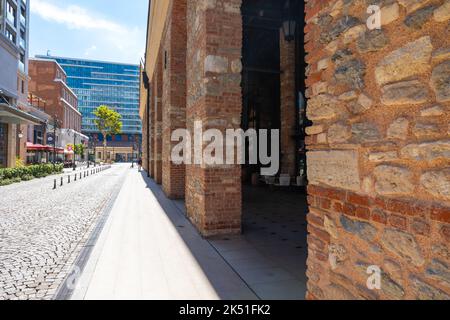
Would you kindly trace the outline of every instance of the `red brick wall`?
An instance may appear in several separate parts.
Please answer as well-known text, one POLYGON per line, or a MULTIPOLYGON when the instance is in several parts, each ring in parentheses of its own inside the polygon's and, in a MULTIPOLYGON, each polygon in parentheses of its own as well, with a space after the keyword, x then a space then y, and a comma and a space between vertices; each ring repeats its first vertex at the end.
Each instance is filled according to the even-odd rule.
POLYGON ((160 54, 156 68, 153 83, 155 87, 155 94, 153 104, 154 111, 153 118, 153 141, 154 144, 153 149, 153 155, 154 167, 153 178, 158 184, 162 184, 162 112, 163 114, 162 104, 163 78, 163 60, 160 54))
MULTIPOLYGON (((194 121, 203 121, 204 129, 215 128, 224 131, 228 128, 236 128, 240 127, 242 106, 240 85, 241 77, 242 19, 240 11, 241 0, 220 0, 206 2, 187 0, 187 128, 193 133, 194 121)), ((228 233, 238 233, 241 229, 241 168, 237 166, 223 166, 188 165, 186 169, 186 201, 188 216, 205 236, 228 233)))
POLYGON ((450 100, 448 82, 449 69, 448 2, 442 1, 377 1, 382 7, 382 30, 370 32, 366 25, 368 1, 312 1, 307 2, 306 42, 308 69, 308 116, 314 123, 308 139, 309 214, 308 219, 308 298, 314 299, 450 299, 450 253, 449 240, 450 218, 450 177, 449 140, 450 100), (367 268, 373 265, 380 267, 382 271, 381 290, 369 290, 366 284, 368 279, 367 268))
POLYGON ((30 78, 29 87, 29 92, 38 97, 45 100, 45 104, 44 111, 52 116, 57 115, 58 119, 62 122, 62 128, 71 129, 81 132, 81 115, 61 100, 63 97, 63 92, 66 92, 68 96, 67 99, 76 110, 78 107, 78 102, 77 98, 63 82, 55 81, 57 77, 57 70, 62 77, 63 73, 57 63, 51 61, 29 60, 29 74, 30 78))
POLYGON ((171 143, 171 137, 173 132, 178 129, 186 128, 186 41, 187 36, 186 31, 186 0, 172 1, 163 37, 162 46, 162 53, 164 61, 162 106, 163 110, 163 147, 162 151, 163 161, 163 189, 167 196, 174 199, 184 198, 185 190, 185 165, 175 165, 171 160, 171 155, 172 149, 178 142, 171 143))

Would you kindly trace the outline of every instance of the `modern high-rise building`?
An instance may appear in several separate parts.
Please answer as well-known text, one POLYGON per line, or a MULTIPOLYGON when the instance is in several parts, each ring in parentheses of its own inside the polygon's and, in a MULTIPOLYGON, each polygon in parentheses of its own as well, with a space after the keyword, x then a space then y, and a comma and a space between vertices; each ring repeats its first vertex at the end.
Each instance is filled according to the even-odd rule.
POLYGON ((142 126, 139 114, 139 66, 135 65, 82 59, 47 56, 43 55, 36 58, 56 60, 62 67, 67 75, 67 84, 75 93, 78 97, 78 109, 83 114, 82 125, 82 132, 92 138, 91 140, 101 145, 103 137, 97 130, 93 113, 100 105, 106 105, 114 109, 122 115, 123 128, 121 134, 112 137, 108 137, 109 145, 107 158, 118 161, 129 160, 131 156, 139 151, 142 126))
POLYGON ((40 124, 40 120, 28 113, 29 109, 28 100, 28 51, 29 29, 29 0, 0 0, 0 167, 14 167, 16 163, 17 158, 24 160, 26 156, 27 131, 29 127, 35 124, 40 124))

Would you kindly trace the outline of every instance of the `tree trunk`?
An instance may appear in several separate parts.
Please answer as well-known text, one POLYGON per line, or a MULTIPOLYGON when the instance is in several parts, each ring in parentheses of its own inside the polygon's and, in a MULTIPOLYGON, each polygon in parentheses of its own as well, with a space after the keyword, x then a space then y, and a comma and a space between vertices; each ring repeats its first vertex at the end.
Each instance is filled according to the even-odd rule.
POLYGON ((103 132, 102 133, 104 137, 103 145, 104 151, 103 149, 104 162, 107 162, 107 134, 103 132))

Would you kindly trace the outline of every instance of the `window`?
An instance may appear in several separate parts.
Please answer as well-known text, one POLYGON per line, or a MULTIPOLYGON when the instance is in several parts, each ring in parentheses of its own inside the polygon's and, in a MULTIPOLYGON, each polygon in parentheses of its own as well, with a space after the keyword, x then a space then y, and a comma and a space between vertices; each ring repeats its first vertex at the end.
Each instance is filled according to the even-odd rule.
POLYGON ((16 9, 8 0, 6 3, 6 15, 7 19, 12 25, 16 26, 16 9))
POLYGON ((24 49, 26 48, 26 36, 25 31, 21 30, 20 33, 20 38, 19 42, 20 46, 24 49))
POLYGON ((6 36, 9 40, 15 44, 16 42, 16 34, 11 29, 7 28, 6 31, 6 36))

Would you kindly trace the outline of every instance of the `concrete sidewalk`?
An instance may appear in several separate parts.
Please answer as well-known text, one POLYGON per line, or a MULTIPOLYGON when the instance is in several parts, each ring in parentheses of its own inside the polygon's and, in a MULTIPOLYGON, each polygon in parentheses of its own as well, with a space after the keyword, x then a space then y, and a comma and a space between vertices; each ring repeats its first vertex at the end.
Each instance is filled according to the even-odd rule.
POLYGON ((240 277, 219 254, 210 243, 202 238, 186 218, 178 206, 163 195, 161 189, 150 179, 135 170, 131 169, 114 205, 112 211, 83 272, 72 297, 77 300, 118 299, 170 299, 202 300, 227 299, 257 299, 257 297, 240 277))

